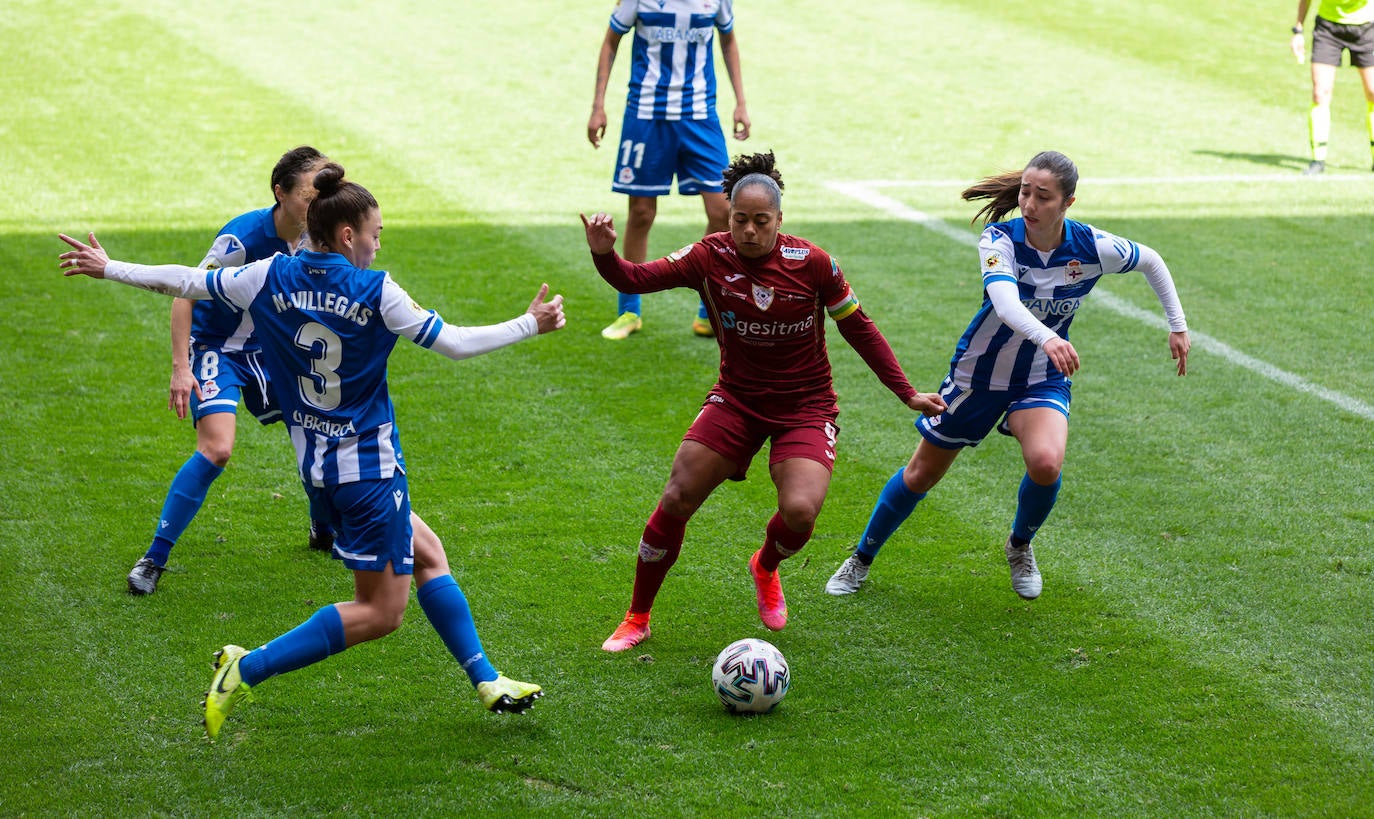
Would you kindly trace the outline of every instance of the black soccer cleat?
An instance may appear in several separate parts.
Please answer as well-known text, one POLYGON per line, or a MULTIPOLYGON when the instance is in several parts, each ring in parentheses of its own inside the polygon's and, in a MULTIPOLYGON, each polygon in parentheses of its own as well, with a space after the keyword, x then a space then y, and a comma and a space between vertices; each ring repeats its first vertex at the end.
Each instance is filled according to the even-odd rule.
POLYGON ((149 558, 145 557, 138 560, 127 577, 128 589, 131 594, 140 595, 152 594, 156 589, 159 579, 165 568, 157 565, 149 558))

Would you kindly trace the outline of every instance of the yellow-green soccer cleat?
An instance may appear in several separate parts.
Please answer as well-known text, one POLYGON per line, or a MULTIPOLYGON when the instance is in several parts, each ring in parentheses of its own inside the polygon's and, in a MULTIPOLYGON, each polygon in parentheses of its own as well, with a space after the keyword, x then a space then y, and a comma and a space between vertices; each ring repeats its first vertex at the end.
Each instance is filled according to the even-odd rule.
POLYGON ((230 644, 215 653, 212 666, 215 670, 211 686, 202 705, 205 713, 204 722, 207 734, 212 741, 216 738, 224 721, 241 701, 252 701, 250 687, 242 681, 239 671, 240 660, 249 651, 239 646, 230 644))
POLYGON ((631 312, 624 312, 616 320, 601 331, 602 337, 611 340, 623 340, 633 333, 639 331, 642 327, 642 320, 638 314, 631 312))
POLYGON ((483 706, 494 713, 520 713, 531 707, 535 701, 543 696, 542 688, 538 684, 516 681, 501 675, 494 680, 481 682, 476 688, 483 706))

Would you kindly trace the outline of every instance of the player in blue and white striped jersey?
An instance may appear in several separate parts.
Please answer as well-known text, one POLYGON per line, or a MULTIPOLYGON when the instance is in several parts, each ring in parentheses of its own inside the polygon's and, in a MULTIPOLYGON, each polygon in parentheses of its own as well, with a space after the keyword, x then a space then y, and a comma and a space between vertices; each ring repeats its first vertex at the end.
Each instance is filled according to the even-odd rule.
POLYGON ((890 478, 880 494, 858 547, 829 580, 825 591, 838 595, 857 592, 881 547, 943 476, 964 446, 976 446, 994 428, 1019 440, 1026 469, 1017 494, 1017 508, 1004 549, 1010 568, 1013 589, 1024 599, 1038 598, 1043 584, 1030 543, 1056 502, 1067 443, 1071 375, 1080 367, 1079 355, 1068 339, 1069 326, 1087 294, 1103 275, 1141 270, 1162 304, 1170 331, 1168 341, 1178 376, 1184 375, 1190 344, 1186 321, 1169 271, 1157 251, 1065 217, 1075 198, 1078 173, 1069 157, 1049 151, 1037 154, 1023 170, 987 178, 963 192, 964 200, 992 200, 975 216, 989 218, 979 244, 984 290, 983 303, 959 341, 940 392, 948 407, 944 414, 915 421, 922 438, 909 463, 890 478), (1003 222, 1002 218, 1018 207, 1022 216, 1003 222))
POLYGON ((107 278, 182 298, 210 299, 251 315, 293 445, 313 515, 330 523, 337 534, 332 554, 355 572, 355 599, 319 609, 308 621, 251 652, 230 644, 216 654, 216 673, 206 700, 206 729, 213 739, 226 717, 254 684, 317 662, 352 645, 386 635, 400 626, 414 573, 421 607, 474 685, 485 708, 496 712, 525 710, 541 695, 541 687, 500 676, 484 654, 466 599, 449 570, 442 543, 410 508, 405 468, 386 376, 386 362, 399 336, 455 359, 482 354, 564 326, 561 295, 545 301, 549 287, 543 286, 525 314, 501 324, 467 329, 447 324, 434 312, 420 308, 387 273, 368 269, 380 247, 381 213, 375 199, 363 187, 343 179, 343 168, 329 162, 313 180, 319 193, 308 211, 308 230, 316 250, 276 256, 244 266, 209 270, 170 265, 150 267, 109 260, 92 234, 89 246, 63 235, 73 250, 61 255, 65 273, 107 278))
MULTIPOLYGON (((682 195, 701 195, 707 219, 706 235, 727 230, 728 203, 723 190, 723 173, 730 160, 716 109, 716 82, 712 43, 719 30, 721 55, 734 91, 733 134, 736 139, 748 139, 750 126, 734 29, 733 0, 618 0, 599 53, 595 90, 586 136, 598 149, 607 127, 605 96, 611 68, 622 37, 633 31, 631 75, 611 190, 629 196, 629 211, 624 230, 623 259, 640 264, 647 260, 649 234, 656 216, 657 197, 668 195, 675 175, 682 195)), ((622 340, 642 327, 641 295, 620 293, 616 320, 602 331, 603 338, 622 340)), ((692 325, 697 336, 714 336, 703 302, 692 325)))
MULTIPOLYGON (((236 436, 236 414, 240 401, 264 425, 282 420, 260 357, 251 317, 244 312, 212 302, 175 299, 171 309, 172 372, 168 405, 182 419, 190 412, 196 430, 196 449, 178 470, 169 487, 151 543, 126 577, 130 593, 153 594, 174 546, 200 510, 212 484, 224 470, 232 454, 236 436)), ((237 266, 281 253, 295 253, 303 235, 308 207, 315 194, 311 179, 327 159, 313 147, 303 145, 283 154, 270 174, 275 205, 236 216, 222 228, 199 266, 205 268, 237 266)), ((327 525, 312 520, 310 540, 312 547, 333 539, 327 525)))

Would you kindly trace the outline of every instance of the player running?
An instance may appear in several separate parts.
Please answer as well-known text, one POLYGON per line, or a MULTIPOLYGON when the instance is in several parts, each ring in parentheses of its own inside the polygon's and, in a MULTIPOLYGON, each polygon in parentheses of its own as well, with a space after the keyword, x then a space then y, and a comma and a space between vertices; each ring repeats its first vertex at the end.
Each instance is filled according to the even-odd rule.
POLYGON ((345 179, 342 167, 329 162, 313 180, 319 194, 308 211, 308 229, 316 250, 276 256, 244 266, 205 271, 176 265, 145 266, 110 260, 92 233, 89 245, 62 235, 73 250, 60 254, 65 275, 85 274, 185 298, 206 299, 252 315, 288 429, 313 517, 329 522, 337 534, 332 554, 354 572, 355 599, 321 608, 303 624, 251 652, 231 644, 216 653, 215 672, 205 703, 205 727, 212 740, 231 711, 263 680, 313 664, 358 643, 382 637, 401 625, 414 573, 420 607, 471 680, 484 707, 495 712, 521 712, 542 695, 540 686, 500 676, 488 659, 477 634, 466 598, 450 573, 442 543, 412 510, 395 416, 387 385, 387 362, 398 336, 457 360, 482 354, 564 326, 561 295, 545 301, 549 286, 543 285, 526 313, 498 325, 458 328, 419 306, 387 273, 368 269, 380 247, 382 216, 376 200, 361 186, 345 179))
POLYGON ((624 619, 602 646, 605 651, 622 651, 650 637, 650 610, 661 584, 680 553, 687 521, 723 481, 744 479, 750 463, 765 442, 771 442, 769 470, 777 491, 777 510, 767 525, 763 546, 748 560, 761 620, 768 629, 781 630, 787 622, 787 610, 778 572, 779 562, 799 552, 809 539, 830 484, 836 450, 838 409, 824 338, 824 317, 828 312, 842 335, 881 380, 908 408, 932 415, 946 408, 938 396, 918 394, 908 381, 884 337, 863 311, 836 261, 814 243, 780 233, 782 182, 771 153, 737 157, 724 173, 724 190, 729 199, 729 232, 714 234, 663 259, 643 264, 630 263, 614 254, 616 232, 607 213, 582 218, 597 271, 608 282, 623 292, 648 293, 681 286, 697 291, 706 303, 721 352, 719 377, 677 451, 666 487, 643 532, 639 546, 631 605, 624 619))
MULTIPOLYGON (((264 426, 282 420, 262 362, 252 319, 247 313, 210 301, 174 300, 171 310, 172 371, 168 407, 184 420, 189 410, 196 430, 196 450, 178 471, 169 488, 151 544, 126 577, 130 593, 144 595, 154 593, 175 544, 202 507, 212 483, 222 473, 232 454, 236 435, 236 414, 240 401, 264 426)), ((204 268, 232 267, 268 258, 277 253, 295 254, 303 240, 307 210, 316 193, 311 180, 328 159, 312 146, 300 146, 282 155, 270 175, 275 205, 239 215, 223 227, 199 267, 204 268)), ((309 539, 310 548, 330 550, 334 536, 326 523, 312 520, 309 539)))
POLYGON ((1154 250, 1064 217, 1075 199, 1078 172, 1071 159, 1051 150, 1036 155, 1024 169, 986 178, 963 192, 964 200, 991 200, 974 218, 988 217, 979 245, 984 293, 983 304, 960 339, 939 393, 949 407, 940 415, 915 421, 922 438, 909 463, 890 478, 879 496, 857 548, 828 581, 825 590, 836 596, 858 591, 881 547, 946 472, 964 446, 977 446, 994 428, 1019 440, 1026 469, 1018 491, 1016 513, 1004 548, 1014 591, 1024 599, 1038 598, 1043 585, 1030 542, 1057 501, 1067 442, 1071 376, 1080 366, 1079 356, 1068 338, 1069 326, 1081 303, 1102 275, 1140 270, 1159 297, 1170 329, 1168 344, 1179 377, 1185 374, 1190 343, 1185 318, 1167 266, 1154 250), (1018 207, 1022 217, 1003 222, 999 220, 1018 207))

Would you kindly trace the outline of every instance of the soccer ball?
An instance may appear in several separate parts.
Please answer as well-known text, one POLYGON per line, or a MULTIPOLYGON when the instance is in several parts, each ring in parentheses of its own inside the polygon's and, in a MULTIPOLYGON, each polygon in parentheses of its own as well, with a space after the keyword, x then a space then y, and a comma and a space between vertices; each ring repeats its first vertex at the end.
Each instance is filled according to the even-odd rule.
POLYGON ((767 713, 779 704, 789 690, 790 674, 788 663, 782 654, 775 646, 761 639, 747 638, 734 642, 721 651, 714 664, 712 674, 714 689, 725 708, 732 713, 767 713))

